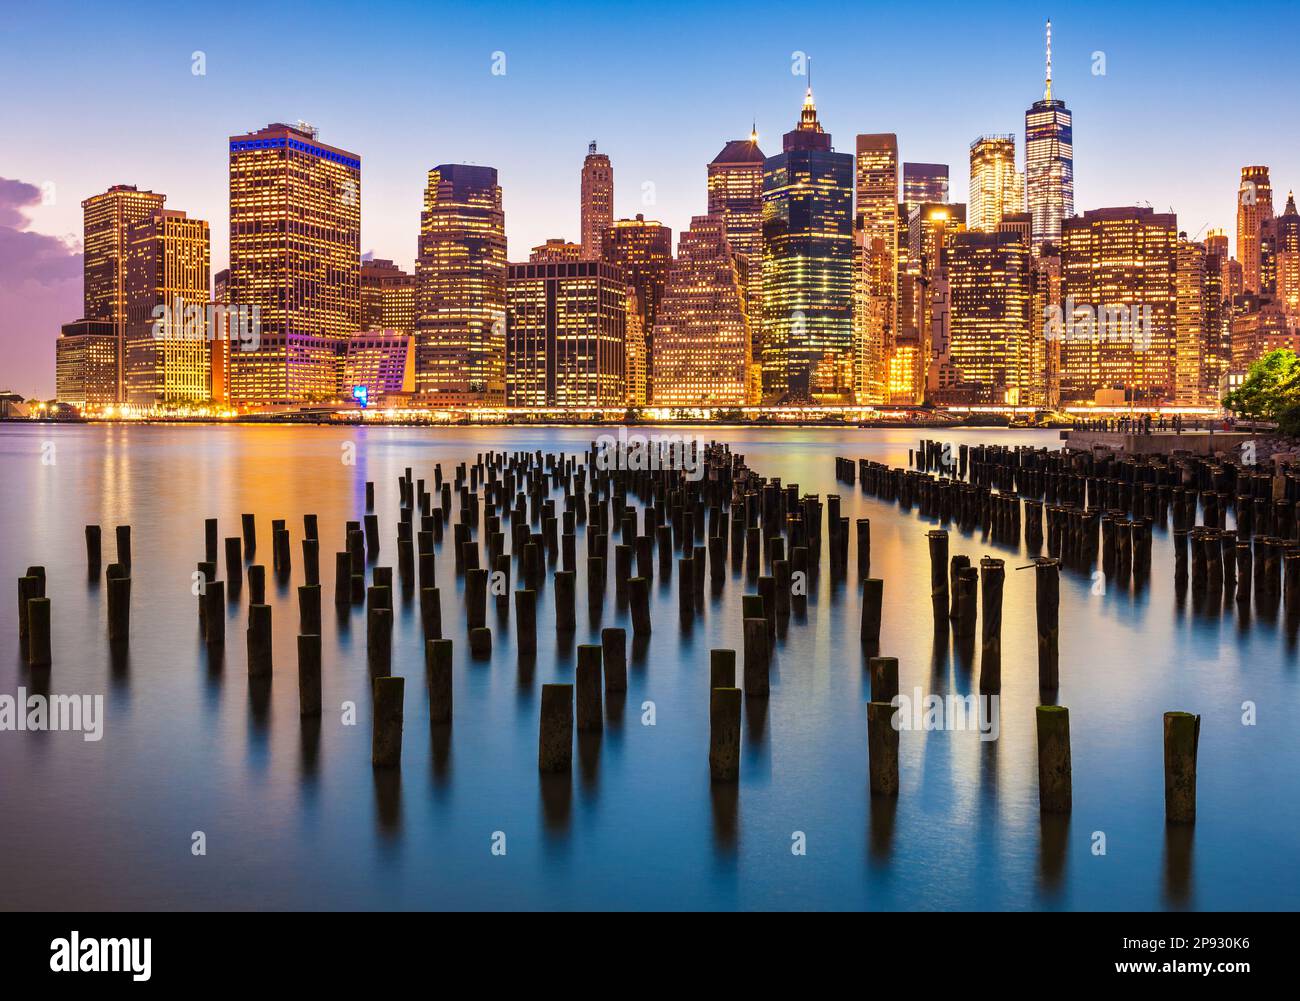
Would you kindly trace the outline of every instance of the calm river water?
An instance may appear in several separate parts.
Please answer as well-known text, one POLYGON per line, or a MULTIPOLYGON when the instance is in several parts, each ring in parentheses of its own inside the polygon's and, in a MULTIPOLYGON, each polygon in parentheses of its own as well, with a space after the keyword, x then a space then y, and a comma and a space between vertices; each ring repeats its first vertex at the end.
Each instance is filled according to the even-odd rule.
MULTIPOLYGON (((300 908, 1293 909, 1300 903, 1300 677, 1295 640, 1280 621, 1201 616, 1176 599, 1168 534, 1157 530, 1149 588, 1098 588, 1087 574, 1062 572, 1060 702, 1071 709, 1075 809, 1066 822, 1044 825, 1038 808, 1034 708, 1038 702, 1033 574, 1013 572, 1026 555, 953 528, 952 552, 1007 558, 1000 738, 985 742, 974 732, 902 732, 897 803, 869 795, 858 589, 832 579, 825 555, 806 613, 779 636, 767 706, 745 711, 739 785, 712 786, 707 765, 709 648, 740 647, 741 595, 753 586, 733 573, 686 633, 678 626, 676 582, 653 581, 654 640, 632 656, 626 701, 611 707, 602 737, 578 745, 571 779, 540 780, 536 764, 540 685, 573 679, 574 644, 556 645, 552 586, 539 597, 537 660, 521 671, 512 629, 488 602, 495 649, 489 662, 467 657, 461 580, 453 574, 449 533, 437 560, 445 634, 455 640, 455 723, 430 732, 418 606, 397 601, 392 670, 408 678, 401 772, 372 770, 364 611, 336 619, 330 595, 346 520, 362 518, 365 480, 375 480, 385 565, 396 564, 397 479, 407 465, 426 480, 492 449, 582 452, 594 429, 339 429, 308 427, 29 426, 0 424, 0 566, 8 596, 0 622, 0 696, 40 686, 19 655, 14 584, 31 563, 46 566, 55 622, 50 692, 104 695, 103 740, 66 732, 0 732, 0 905, 7 908, 274 909, 300 908), (295 562, 289 587, 267 580, 274 617, 275 671, 268 700, 250 699, 243 635, 247 601, 230 603, 225 658, 210 659, 199 633, 190 575, 203 555, 203 518, 220 518, 220 536, 237 535, 241 511, 257 513, 260 563, 270 563, 272 518, 287 519, 295 562), (295 643, 303 513, 320 517, 325 709, 319 727, 304 727, 298 713, 295 643), (87 582, 83 525, 104 525, 105 564, 113 560, 113 525, 131 524, 134 535, 132 642, 125 662, 109 655, 103 581, 87 582), (1197 825, 1168 835, 1163 814, 1162 713, 1176 709, 1202 714, 1197 825), (357 704, 356 725, 343 724, 343 703, 357 704), (1243 725, 1243 703, 1255 705, 1256 725, 1243 725), (494 833, 504 833, 506 854, 493 854, 494 833), (201 830, 207 854, 191 852, 201 830), (340 461, 351 441, 356 465, 340 461)), ((834 481, 836 454, 905 465, 913 431, 707 429, 761 473, 821 494, 841 493, 845 517, 872 519, 873 574, 886 580, 881 652, 899 656, 902 692, 971 693, 978 669, 931 635, 925 521, 834 481)), ((610 583, 599 617, 588 615, 584 559, 578 559, 578 643, 598 641, 601 626, 630 625, 610 583)), ((944 440, 1059 446, 1056 432, 944 431, 944 440)))

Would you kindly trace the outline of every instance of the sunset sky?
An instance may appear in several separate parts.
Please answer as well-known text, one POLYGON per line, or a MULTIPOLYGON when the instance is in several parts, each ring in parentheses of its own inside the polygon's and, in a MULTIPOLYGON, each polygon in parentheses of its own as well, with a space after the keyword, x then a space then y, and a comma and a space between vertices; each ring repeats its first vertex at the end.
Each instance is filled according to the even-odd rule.
POLYGON ((499 168, 512 261, 549 237, 578 237, 578 173, 587 143, 594 138, 614 162, 616 216, 644 213, 680 231, 705 207, 705 165, 729 139, 744 136, 756 120, 762 148, 771 155, 795 120, 806 81, 791 74, 792 52, 811 55, 818 112, 838 149, 851 151, 856 132, 896 131, 902 159, 950 163, 954 200, 965 200, 969 142, 980 133, 1016 133, 1022 165, 1024 110, 1043 93, 1043 21, 1053 17, 1055 94, 1074 112, 1076 210, 1141 202, 1178 213, 1181 229, 1234 228, 1235 194, 1242 164, 1269 164, 1279 210, 1289 188, 1300 183, 1300 142, 1294 98, 1300 90, 1300 64, 1292 57, 1295 5, 1260 1, 1246 12, 1228 3, 1058 3, 1037 13, 1020 4, 658 3, 317 3, 192 5, 161 3, 9 5, 0 61, 0 387, 32 396, 53 396, 53 344, 59 325, 81 315, 80 200, 117 182, 166 193, 168 205, 212 222, 214 271, 227 261, 227 137, 279 121, 310 120, 324 141, 362 155, 362 251, 412 266, 425 172, 439 162, 475 162, 499 168), (505 55, 505 75, 492 75, 495 52, 505 55), (195 52, 204 54, 206 74, 193 74, 195 52), (1105 75, 1094 74, 1095 53, 1104 53, 1105 75))

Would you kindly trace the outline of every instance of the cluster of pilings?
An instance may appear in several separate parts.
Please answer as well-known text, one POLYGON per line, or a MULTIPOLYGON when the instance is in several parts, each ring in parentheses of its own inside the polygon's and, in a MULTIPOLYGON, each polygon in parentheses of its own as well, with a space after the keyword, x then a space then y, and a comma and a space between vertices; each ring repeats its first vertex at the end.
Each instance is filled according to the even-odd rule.
MULTIPOLYGON (((437 552, 450 536, 453 573, 464 580, 464 639, 472 657, 492 654, 487 599, 494 598, 499 622, 515 616, 516 647, 522 659, 536 654, 538 593, 553 587, 557 643, 576 632, 578 528, 584 529, 588 605, 602 607, 611 574, 617 603, 628 608, 634 643, 651 636, 650 583, 677 575, 679 628, 689 629, 731 574, 741 574, 754 591, 741 596, 741 650, 710 650, 710 774, 718 782, 738 779, 742 700, 768 698, 774 648, 793 614, 804 614, 826 541, 830 574, 847 577, 851 536, 862 593, 860 636, 868 657, 872 691, 867 714, 871 789, 882 795, 898 794, 898 731, 893 725, 899 661, 879 654, 884 581, 871 576, 870 520, 842 517, 840 495, 821 496, 758 474, 725 445, 651 441, 632 446, 593 442, 584 455, 493 451, 457 465, 449 481, 438 463, 430 485, 407 467, 399 479, 395 566, 377 564, 384 546, 373 481, 365 484, 365 514, 347 522, 335 556, 334 603, 340 617, 365 607, 367 661, 374 698, 372 760, 377 768, 397 767, 401 758, 405 681, 393 672, 394 594, 419 601, 431 725, 451 722, 453 642, 444 632, 437 552)), ((1224 554, 1250 548, 1220 526, 1186 530, 1188 486, 1172 484, 1173 474, 1224 497, 1222 469, 1194 462, 1107 465, 1041 449, 950 446, 923 440, 907 471, 864 460, 837 459, 837 477, 873 496, 1015 545, 1023 518, 1026 543, 1051 554, 1035 558, 1040 689, 1051 694, 1059 687, 1059 573, 1062 563, 1090 563, 1100 545, 1103 561, 1128 568, 1135 578, 1149 570, 1151 526, 1173 507, 1176 531, 1192 537, 1192 580, 1211 588, 1224 579, 1224 554)), ((266 566, 256 563, 257 517, 243 513, 240 534, 222 538, 215 517, 204 521, 204 556, 194 571, 199 633, 212 649, 225 646, 226 606, 247 594, 246 655, 250 684, 268 685, 273 674, 272 607, 266 600, 266 566)), ((1001 636, 1004 560, 950 555, 947 530, 929 532, 934 626, 971 643, 980 634, 980 692, 995 695, 1001 691, 1001 636)), ((606 628, 599 644, 579 645, 573 683, 542 686, 538 770, 561 773, 571 767, 573 732, 602 730, 604 693, 627 690, 627 636, 623 628, 606 628)), ((322 587, 317 517, 304 515, 296 641, 301 716, 320 716, 322 587)), ((1045 705, 1039 709, 1041 790, 1045 811, 1069 802, 1068 711, 1045 705)), ((19 582, 20 637, 29 666, 50 665, 50 606, 43 567, 31 567, 19 582)), ((1188 757, 1185 714, 1170 714, 1166 750, 1170 819, 1194 816, 1195 738, 1188 757)), ((117 527, 117 560, 106 571, 109 641, 130 642, 131 527, 117 527)), ((1273 588, 1284 565, 1288 597, 1300 593, 1300 556, 1275 537, 1256 537, 1255 587, 1273 588)), ((271 570, 284 584, 293 574, 291 531, 284 519, 271 524, 271 570)), ((1254 519, 1295 532, 1294 514, 1275 504, 1260 515, 1251 503, 1254 519)), ((86 526, 87 570, 97 576, 101 560, 99 526, 86 526)), ((1243 473, 1234 482, 1257 492, 1259 479, 1243 473)), ((1220 520, 1224 507, 1206 504, 1206 513, 1220 520)), ((1237 560, 1234 580, 1252 580, 1237 560)))
MULTIPOLYGON (((1249 566, 1251 549, 1221 527, 1232 483, 1243 483, 1251 492, 1237 506, 1255 513, 1254 497, 1268 486, 1292 498, 1274 505, 1273 518, 1286 518, 1300 496, 1300 481, 1288 474, 1284 487, 1249 470, 1190 457, 1131 459, 1036 448, 942 443, 924 439, 909 454, 909 469, 865 459, 835 458, 836 480, 859 485, 864 494, 963 531, 981 531, 986 539, 1018 550, 1021 531, 1035 571, 1039 689, 1049 703, 1059 688, 1059 582, 1061 566, 1087 571, 1100 557, 1108 579, 1140 588, 1150 576, 1153 525, 1167 525, 1172 508, 1179 577, 1186 574, 1187 532, 1178 526, 1194 522, 1198 497, 1213 528, 1196 529, 1193 533, 1193 586, 1228 587, 1224 572, 1212 565, 1228 549, 1244 548, 1249 566)), ((1001 630, 1005 561, 985 556, 977 569, 964 554, 949 555, 949 532, 942 528, 928 532, 933 619, 936 632, 951 629, 957 642, 973 645, 978 628, 980 643, 979 691, 988 696, 1001 691, 1001 630)), ((1192 821, 1195 814, 1195 760, 1200 718, 1171 712, 1165 717, 1166 815, 1170 821, 1192 821), (1197 721, 1191 738, 1186 720, 1197 721)), ((1071 799, 1068 709, 1047 703, 1038 708, 1040 800, 1044 812, 1069 812, 1071 799)), ((877 694, 875 658, 868 720, 872 791, 897 794, 897 733, 888 733, 893 708, 877 694)), ((878 639, 881 582, 863 579, 863 643, 878 639)), ((1297 546, 1294 568, 1296 607, 1300 610, 1300 550, 1297 546)), ((1263 576, 1279 581, 1276 569, 1263 576)))

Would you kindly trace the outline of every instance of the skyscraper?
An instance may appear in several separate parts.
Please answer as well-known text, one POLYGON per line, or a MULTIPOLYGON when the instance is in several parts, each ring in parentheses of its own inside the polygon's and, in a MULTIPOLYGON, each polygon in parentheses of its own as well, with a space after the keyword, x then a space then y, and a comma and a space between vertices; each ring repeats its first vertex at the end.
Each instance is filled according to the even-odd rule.
POLYGON ((506 403, 510 406, 616 406, 625 403, 625 363, 626 288, 615 268, 599 260, 511 263, 507 289, 506 403))
POLYGON ((530 252, 529 261, 533 263, 576 261, 587 259, 584 253, 582 245, 568 242, 562 238, 550 238, 543 244, 533 247, 530 252))
POLYGON ((602 256, 602 242, 605 230, 613 223, 613 171, 608 155, 597 152, 596 143, 592 141, 584 161, 581 177, 580 206, 581 239, 584 259, 599 260, 602 256))
POLYGON ((896 134, 863 134, 856 137, 855 183, 856 187, 854 298, 854 390, 858 402, 875 404, 888 402, 889 363, 895 345, 899 288, 898 259, 898 201, 899 165, 896 134))
POLYGON ((853 155, 834 152, 818 120, 811 87, 805 97, 798 126, 783 137, 783 151, 765 161, 763 203, 764 274, 764 332, 763 387, 765 398, 797 400, 843 400, 851 397, 853 334, 853 155))
POLYGON ((949 166, 944 164, 904 162, 903 167, 903 202, 909 212, 915 206, 924 203, 944 204, 949 201, 949 166))
POLYGON ((1276 221, 1277 241, 1277 297, 1290 312, 1300 314, 1300 218, 1293 193, 1289 193, 1284 212, 1276 221))
POLYGON ((746 302, 745 259, 734 252, 728 241, 723 217, 715 215, 694 216, 689 229, 679 235, 678 252, 661 301, 653 340, 655 377, 653 403, 658 406, 740 406, 750 402, 748 395, 752 357, 750 321, 746 302))
MULTIPOLYGON (((115 388, 113 402, 125 402, 125 350, 127 315, 126 265, 131 227, 163 207, 165 196, 151 191, 140 192, 135 185, 114 185, 105 192, 83 200, 83 311, 85 320, 107 322, 113 325, 115 370, 113 377, 115 388)), ((102 343, 95 341, 96 357, 103 357, 102 343)))
POLYGON ((1015 137, 1011 135, 980 136, 970 145, 970 185, 966 224, 970 230, 980 232, 997 232, 1004 215, 1022 213, 1024 209, 1024 177, 1016 168, 1016 152, 1015 137))
POLYGON ((644 350, 639 353, 646 363, 646 393, 652 396, 654 387, 653 354, 653 332, 661 299, 672 263, 672 233, 670 228, 638 214, 634 219, 618 220, 602 234, 602 254, 605 262, 616 267, 623 280, 636 293, 644 350))
POLYGON ((210 398, 210 334, 206 317, 210 293, 210 231, 206 220, 188 218, 185 212, 162 209, 131 227, 127 272, 126 402, 136 406, 201 403, 210 398))
POLYGON ((761 331, 763 262, 762 239, 762 194, 764 154, 759 147, 756 131, 752 131, 748 139, 729 141, 707 167, 708 214, 722 218, 728 243, 733 252, 744 259, 747 277, 747 308, 750 324, 753 361, 759 363, 762 356, 762 335, 761 331))
POLYGON ((507 262, 503 201, 495 167, 445 163, 429 170, 421 219, 416 275, 416 393, 431 402, 451 406, 500 405, 505 399, 505 362, 507 262))
POLYGON ((951 299, 951 330, 950 357, 964 381, 979 387, 979 403, 1027 405, 1040 378, 1035 369, 1031 314, 1032 300, 1031 251, 1020 232, 967 232, 954 235, 946 248, 944 270, 951 299))
POLYGON ((1272 190, 1268 166, 1256 166, 1242 167, 1238 196, 1237 219, 1237 258, 1242 264, 1244 288, 1248 292, 1263 292, 1262 238, 1267 225, 1273 218, 1272 190))
POLYGON ((360 274, 361 330, 396 330, 408 335, 414 335, 416 278, 387 259, 373 259, 362 262, 360 274))
POLYGON ((341 363, 348 337, 360 327, 360 260, 361 164, 359 155, 320 142, 313 126, 276 123, 258 131, 229 138, 230 245, 230 299, 233 306, 255 307, 260 312, 260 335, 255 349, 231 351, 231 398, 235 403, 270 404, 334 399, 339 392, 341 363))
POLYGON ((1051 21, 1047 25, 1046 76, 1044 99, 1034 103, 1026 113, 1025 126, 1025 181, 1028 209, 1033 219, 1033 248, 1040 252, 1045 243, 1059 243, 1062 221, 1074 215, 1074 194, 1072 116, 1065 103, 1052 97, 1051 21))
POLYGON ((1180 233, 1177 245, 1175 362, 1175 381, 1174 402, 1184 405, 1199 405, 1203 400, 1205 381, 1205 357, 1209 339, 1207 328, 1210 318, 1207 283, 1209 265, 1205 245, 1188 240, 1186 233, 1180 233))
POLYGON ((1129 401, 1172 401, 1176 389, 1177 217, 1144 207, 1118 207, 1093 210, 1064 221, 1061 240, 1063 317, 1055 335, 1061 338, 1061 400, 1073 402, 1092 401, 1101 390, 1124 390, 1129 401))

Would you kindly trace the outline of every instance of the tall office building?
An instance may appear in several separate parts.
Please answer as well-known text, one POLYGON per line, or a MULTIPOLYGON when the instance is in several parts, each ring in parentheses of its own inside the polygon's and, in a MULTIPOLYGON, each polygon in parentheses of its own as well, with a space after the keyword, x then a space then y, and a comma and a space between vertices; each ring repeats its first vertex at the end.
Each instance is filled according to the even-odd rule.
POLYGON ((1055 245, 1049 243, 1037 248, 1031 262, 1032 274, 1033 302, 1031 308, 1031 333, 1035 363, 1035 371, 1041 375, 1041 382, 1029 402, 1035 405, 1055 410, 1060 404, 1061 337, 1048 335, 1048 317, 1059 314, 1062 308, 1062 290, 1061 257, 1055 245))
POLYGON ((626 381, 625 402, 628 407, 641 407, 647 405, 647 340, 639 297, 634 286, 625 284, 626 293, 625 308, 626 319, 625 334, 625 371, 626 381))
POLYGON ((1027 207, 1032 217, 1033 248, 1040 252, 1045 244, 1059 244, 1062 221, 1074 215, 1074 192, 1072 114, 1063 102, 1052 97, 1051 21, 1047 25, 1045 97, 1027 109, 1025 120, 1025 180, 1027 207))
MULTIPOLYGON (((135 185, 114 185, 104 192, 83 200, 83 312, 85 320, 107 322, 113 325, 114 363, 114 399, 108 402, 126 402, 125 359, 127 313, 126 264, 130 230, 137 223, 150 217, 164 206, 165 196, 151 191, 139 191, 135 185)), ((97 340, 94 344, 96 358, 103 355, 103 344, 97 340)))
POLYGON ((1275 219, 1276 247, 1276 297, 1291 313, 1300 313, 1300 218, 1293 193, 1289 193, 1283 214, 1275 219))
POLYGON ((627 289, 616 269, 600 260, 511 263, 507 287, 506 404, 513 407, 618 406, 626 402, 625 343, 627 289))
POLYGON ((923 203, 909 212, 908 227, 908 257, 918 274, 929 277, 942 268, 942 253, 951 237, 967 229, 967 206, 963 203, 933 204, 923 203))
POLYGON ((979 402, 989 404, 1028 405, 1039 379, 1032 343, 1032 303, 1031 252, 1028 242, 1017 232, 969 232, 953 235, 945 252, 945 273, 951 301, 951 328, 950 357, 964 381, 979 387, 979 402))
POLYGON ((82 410, 96 410, 116 404, 118 397, 117 324, 108 320, 81 319, 62 326, 56 345, 56 397, 58 402, 68 404, 82 410))
POLYGON ((903 202, 908 212, 917 205, 924 203, 943 204, 948 202, 950 196, 949 179, 949 166, 945 164, 921 163, 904 162, 903 167, 903 202))
POLYGON ((980 232, 997 232, 1004 215, 1022 213, 1024 209, 1024 177, 1016 168, 1016 139, 1012 135, 980 136, 970 145, 970 188, 967 206, 967 225, 970 230, 980 232))
POLYGON ((653 332, 660 302, 672 263, 672 232, 670 228, 639 214, 633 219, 618 220, 603 233, 601 243, 603 260, 617 268, 622 280, 635 291, 638 307, 638 320, 645 349, 639 354, 646 364, 646 392, 651 399, 654 387, 653 354, 653 332))
POLYGON ((414 335, 416 315, 415 311, 416 281, 415 276, 404 271, 390 260, 382 259, 362 261, 360 275, 361 331, 394 330, 409 335, 414 335))
POLYGON ((724 219, 717 215, 693 216, 690 228, 679 235, 678 253, 666 285, 653 338, 654 406, 740 406, 750 402, 751 330, 746 300, 746 262, 728 243, 724 219))
POLYGON ((208 328, 208 306, 210 298, 210 235, 208 221, 188 218, 185 212, 161 209, 131 228, 127 267, 126 402, 136 407, 203 403, 211 397, 210 337, 217 332, 208 328))
POLYGON ((707 167, 707 213, 723 220, 727 240, 733 252, 744 259, 746 271, 747 309, 750 322, 753 362, 759 363, 762 356, 762 335, 761 331, 763 262, 762 241, 762 186, 764 155, 758 144, 756 129, 748 139, 729 141, 707 167))
POLYGON ((832 151, 831 138, 818 121, 812 90, 808 88, 797 127, 783 136, 783 151, 765 161, 763 203, 764 276, 764 330, 763 396, 776 400, 847 400, 853 393, 853 156, 832 151))
POLYGON ((896 134, 861 134, 856 137, 855 181, 856 191, 856 211, 854 223, 854 394, 858 402, 876 404, 888 402, 889 364, 895 347, 899 290, 898 247, 898 214, 899 164, 896 134))
POLYGON ((1237 217, 1237 258, 1242 264, 1244 288, 1248 292, 1263 292, 1263 269, 1262 254, 1264 233, 1273 218, 1272 190, 1268 166, 1256 166, 1242 167, 1238 196, 1237 217))
POLYGON ((584 161, 581 175, 580 208, 581 239, 584 259, 600 260, 602 256, 602 243, 605 231, 613 222, 613 171, 608 155, 597 152, 596 144, 593 140, 584 161))
POLYGON ((1093 210, 1064 221, 1061 238, 1063 327, 1057 334, 1061 339, 1061 400, 1073 402, 1092 401, 1100 391, 1124 391, 1129 401, 1172 401, 1176 390, 1177 217, 1142 207, 1118 207, 1093 210))
POLYGON ((231 400, 256 405, 330 400, 339 394, 341 363, 348 337, 360 327, 360 265, 361 163, 358 154, 320 142, 313 126, 274 124, 253 133, 229 137, 230 249, 230 299, 233 306, 256 307, 261 317, 256 349, 231 351, 231 400))
POLYGON ((416 274, 416 393, 431 403, 450 406, 501 405, 505 398, 505 354, 507 290, 506 242, 502 196, 495 167, 446 163, 430 169, 422 209, 416 274))
POLYGON ((1175 381, 1174 402, 1183 405, 1199 405, 1203 400, 1206 379, 1205 354, 1210 339, 1207 327, 1210 321, 1207 281, 1209 263, 1205 245, 1188 240, 1186 233, 1180 233, 1177 245, 1176 308, 1175 329, 1175 381))

